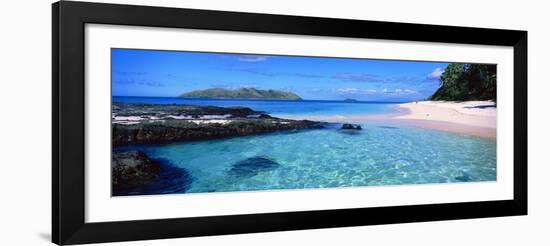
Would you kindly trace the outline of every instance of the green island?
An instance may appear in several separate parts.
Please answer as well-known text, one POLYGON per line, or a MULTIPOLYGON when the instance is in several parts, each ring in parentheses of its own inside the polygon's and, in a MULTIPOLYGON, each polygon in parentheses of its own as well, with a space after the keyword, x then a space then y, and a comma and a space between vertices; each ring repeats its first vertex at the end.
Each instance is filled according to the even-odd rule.
POLYGON ((303 100, 300 96, 291 92, 287 92, 283 91, 270 89, 268 90, 264 90, 253 88, 242 88, 234 90, 227 89, 221 88, 211 88, 203 90, 196 90, 184 93, 178 96, 184 98, 202 98, 225 99, 259 99, 282 100, 303 100))

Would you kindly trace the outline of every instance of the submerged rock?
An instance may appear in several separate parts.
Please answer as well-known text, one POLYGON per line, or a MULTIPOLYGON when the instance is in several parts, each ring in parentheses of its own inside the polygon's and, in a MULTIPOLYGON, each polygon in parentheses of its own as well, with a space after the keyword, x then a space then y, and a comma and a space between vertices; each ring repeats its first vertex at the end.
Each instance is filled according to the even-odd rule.
POLYGON ((471 181, 471 178, 469 174, 465 172, 462 172, 462 175, 460 176, 455 177, 455 179, 459 181, 466 182, 471 181))
POLYGON ((233 175, 239 176, 250 177, 255 175, 262 171, 266 171, 271 170, 278 168, 280 164, 272 160, 265 157, 257 156, 255 157, 247 158, 247 159, 236 162, 232 167, 229 172, 233 175))
POLYGON ((185 169, 174 166, 163 160, 150 159, 146 154, 141 151, 115 151, 113 153, 111 166, 112 170, 112 196, 133 195, 173 193, 181 193, 187 190, 192 181, 191 175, 185 169))
POLYGON ((345 124, 342 125, 341 129, 352 130, 362 130, 362 127, 359 125, 357 125, 345 123, 345 124))

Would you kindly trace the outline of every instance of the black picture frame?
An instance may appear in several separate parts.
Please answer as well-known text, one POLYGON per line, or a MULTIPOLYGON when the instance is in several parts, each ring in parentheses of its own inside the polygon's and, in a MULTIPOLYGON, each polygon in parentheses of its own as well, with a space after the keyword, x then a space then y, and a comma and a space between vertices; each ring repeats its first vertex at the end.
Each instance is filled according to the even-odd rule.
POLYGON ((215 235, 324 228, 476 218, 523 215, 527 215, 527 31, 521 31, 385 22, 247 13, 94 3, 62 1, 53 4, 52 63, 52 223, 52 241, 59 245, 215 235), (84 150, 85 144, 84 53, 85 23, 217 30, 322 36, 469 44, 493 45, 513 47, 514 65, 514 199, 506 200, 364 208, 237 215, 92 223, 85 223, 85 180, 84 150))

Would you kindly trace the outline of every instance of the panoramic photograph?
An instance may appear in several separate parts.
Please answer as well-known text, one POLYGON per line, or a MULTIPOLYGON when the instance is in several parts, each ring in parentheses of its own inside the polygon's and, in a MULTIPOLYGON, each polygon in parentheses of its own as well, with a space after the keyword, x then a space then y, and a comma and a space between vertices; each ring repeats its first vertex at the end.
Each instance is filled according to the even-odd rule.
POLYGON ((124 49, 111 49, 111 123, 112 145, 111 180, 112 196, 282 190, 455 183, 496 181, 497 69, 495 64, 486 64, 323 57, 124 49))

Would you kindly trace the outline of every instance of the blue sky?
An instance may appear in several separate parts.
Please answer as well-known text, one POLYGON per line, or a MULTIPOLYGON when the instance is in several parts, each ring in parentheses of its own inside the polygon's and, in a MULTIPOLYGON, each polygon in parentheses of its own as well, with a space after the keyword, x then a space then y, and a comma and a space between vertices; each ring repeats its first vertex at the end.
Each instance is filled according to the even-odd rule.
POLYGON ((294 92, 304 99, 319 100, 340 100, 348 98, 367 101, 408 101, 428 98, 439 86, 439 77, 448 63, 334 58, 287 56, 251 55, 192 52, 160 51, 112 49, 112 92, 114 96, 140 96, 173 97, 188 91, 215 87, 219 88, 234 89, 245 87, 253 87, 259 89, 274 89, 294 92))

